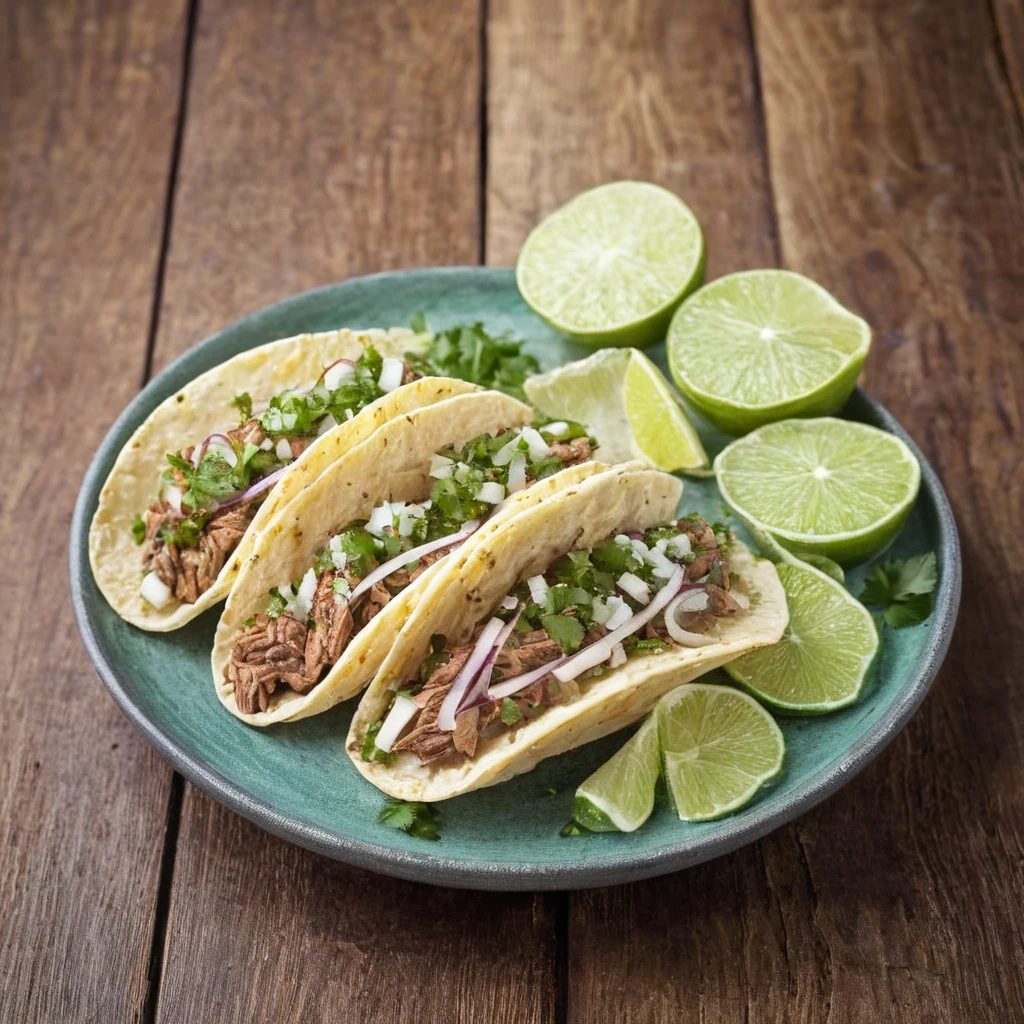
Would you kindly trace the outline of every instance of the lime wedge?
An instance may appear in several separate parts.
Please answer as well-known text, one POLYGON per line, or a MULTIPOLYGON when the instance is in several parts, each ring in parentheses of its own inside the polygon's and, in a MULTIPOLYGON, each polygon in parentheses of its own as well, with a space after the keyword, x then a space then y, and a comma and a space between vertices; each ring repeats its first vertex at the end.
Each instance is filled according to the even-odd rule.
POLYGON ((732 812, 746 804, 764 783, 779 773, 782 767, 785 747, 782 733, 770 714, 749 696, 730 687, 705 684, 686 684, 667 694, 657 706, 664 771, 670 794, 680 819, 690 821, 711 820, 732 812))
POLYGON ((871 331, 866 322, 841 306, 825 289, 802 275, 780 270, 755 270, 729 275, 708 284, 679 307, 668 330, 667 349, 672 375, 681 392, 713 424, 729 434, 743 434, 763 424, 788 417, 829 415, 838 412, 852 391, 871 343, 871 331))
POLYGON ((645 822, 653 810, 656 784, 660 768, 659 757, 658 726, 656 716, 650 715, 627 743, 576 790, 573 816, 577 823, 591 831, 634 831, 645 822))
POLYGON ((671 192, 649 183, 621 181, 583 192, 545 219, 528 237, 517 260, 516 277, 522 298, 540 316, 579 342, 602 346, 643 346, 662 339, 674 308, 702 280, 705 257, 703 234, 693 212, 671 192))
POLYGON ((790 616, 783 638, 776 644, 749 652, 725 666, 727 673, 761 700, 778 711, 796 714, 821 714, 847 706, 858 699, 879 645, 878 633, 872 615, 836 581, 810 566, 797 564, 782 562, 776 567, 786 595, 790 616))
POLYGON ((553 417, 572 419, 585 424, 599 442, 597 457, 610 464, 641 458, 665 472, 707 466, 708 459, 697 434, 667 382, 653 363, 636 349, 609 349, 600 351, 589 357, 527 379, 524 386, 528 400, 540 410, 553 417))
POLYGON ((920 467, 912 452, 899 438, 871 426, 832 418, 789 420, 765 426, 727 446, 716 459, 714 467, 723 499, 745 518, 756 522, 787 549, 821 555, 845 565, 861 562, 882 549, 895 537, 910 511, 920 485, 920 467))

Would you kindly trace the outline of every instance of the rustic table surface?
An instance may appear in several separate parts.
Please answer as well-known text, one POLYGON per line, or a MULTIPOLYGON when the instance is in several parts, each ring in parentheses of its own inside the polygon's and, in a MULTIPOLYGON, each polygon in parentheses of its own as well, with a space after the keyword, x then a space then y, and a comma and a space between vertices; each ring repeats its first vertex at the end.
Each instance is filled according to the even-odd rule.
POLYGON ((1024 8, 1013 0, 207 0, 6 0, 0 23, 0 400, 17 441, 0 498, 0 648, 7 652, 0 751, 0 1022, 338 1021, 1007 1022, 1024 1020, 1024 627, 1022 413, 1024 382, 1024 8), (686 198, 707 230, 710 274, 778 264, 816 277, 877 329, 865 383, 908 427, 944 478, 963 533, 965 589, 958 631, 935 689, 907 729, 862 775, 824 805, 755 845, 691 871, 639 884, 579 893, 489 895, 430 888, 357 871, 273 839, 184 783, 127 725, 93 674, 73 625, 65 568, 70 509, 84 467, 115 416, 150 375, 216 328, 275 299, 327 282, 391 267, 510 262, 535 221, 583 187, 625 177, 656 180, 686 198))

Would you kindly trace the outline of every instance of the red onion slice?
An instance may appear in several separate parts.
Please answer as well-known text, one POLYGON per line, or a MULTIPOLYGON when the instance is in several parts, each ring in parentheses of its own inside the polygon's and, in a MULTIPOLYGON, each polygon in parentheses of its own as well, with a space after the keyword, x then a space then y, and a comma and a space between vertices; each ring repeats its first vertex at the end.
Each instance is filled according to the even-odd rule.
POLYGON ((397 570, 430 553, 460 544, 476 530, 480 524, 476 520, 466 523, 462 530, 457 533, 433 540, 398 555, 379 566, 362 579, 353 591, 349 600, 352 604, 376 583, 397 570))
POLYGON ((491 702, 487 689, 493 667, 516 625, 523 610, 517 601, 515 614, 498 634, 492 647, 471 684, 467 689, 456 712, 456 717, 464 712, 491 702))
POLYGON ((610 656, 612 647, 634 633, 664 609, 681 588, 684 580, 684 567, 678 566, 670 579, 648 604, 617 629, 611 632, 599 641, 583 649, 554 671, 555 677, 562 682, 570 681, 595 665, 589 663, 594 655, 591 649, 598 645, 602 645, 602 651, 606 647, 610 656))
POLYGON ((563 664, 569 659, 565 655, 556 660, 520 675, 497 683, 490 687, 487 692, 489 698, 493 701, 502 700, 505 696, 510 696, 528 687, 538 680, 551 673, 553 669, 563 664))
POLYGON ((217 509, 224 509, 249 500, 268 490, 274 486, 280 478, 291 466, 284 466, 265 476, 244 491, 232 498, 217 504, 217 509))
POLYGON ((192 461, 194 468, 199 466, 211 442, 215 439, 222 439, 229 450, 234 454, 234 446, 230 438, 226 435, 222 433, 212 433, 206 437, 193 454, 192 461))
POLYGON ((498 636, 506 624, 501 619, 494 617, 486 624, 471 654, 442 703, 437 721, 438 731, 452 732, 455 728, 455 719, 457 710, 468 687, 477 674, 494 645, 498 636))

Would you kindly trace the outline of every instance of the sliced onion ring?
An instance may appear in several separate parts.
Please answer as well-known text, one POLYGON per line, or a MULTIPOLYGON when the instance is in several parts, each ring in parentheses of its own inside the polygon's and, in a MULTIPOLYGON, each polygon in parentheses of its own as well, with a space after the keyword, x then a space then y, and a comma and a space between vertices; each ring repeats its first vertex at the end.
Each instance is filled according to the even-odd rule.
POLYGON ((517 603, 517 608, 515 614, 498 634, 490 651, 485 658, 479 670, 466 691, 456 712, 456 716, 480 706, 491 702, 487 689, 493 667, 518 621, 522 610, 517 603))
POLYGON ((563 664, 569 659, 565 655, 556 660, 520 675, 497 683, 490 687, 487 692, 488 696, 493 702, 512 695, 528 687, 540 679, 550 674, 557 667, 563 664))
POLYGON ((498 636, 507 624, 494 616, 484 627, 467 661, 452 685, 441 706, 436 724, 439 731, 450 732, 455 729, 457 711, 464 695, 494 646, 498 636))
POLYGON ((470 536, 481 524, 474 520, 466 523, 461 531, 426 543, 400 554, 384 563, 363 578, 353 591, 349 600, 353 603, 376 583, 397 570, 432 552, 460 544, 470 536))
MULTIPOLYGON (((208 435, 193 454, 192 460, 193 466, 198 467, 212 442, 216 439, 222 439, 224 443, 234 456, 234 446, 231 440, 227 435, 218 432, 208 435)), ((237 455, 235 459, 237 463, 237 455)))
POLYGON ((682 646, 691 647, 697 647, 708 646, 718 641, 708 636, 683 629, 676 620, 676 613, 681 610, 685 613, 689 610, 684 607, 685 603, 690 596, 698 591, 688 590, 671 601, 665 610, 665 623, 667 631, 674 642, 682 646))

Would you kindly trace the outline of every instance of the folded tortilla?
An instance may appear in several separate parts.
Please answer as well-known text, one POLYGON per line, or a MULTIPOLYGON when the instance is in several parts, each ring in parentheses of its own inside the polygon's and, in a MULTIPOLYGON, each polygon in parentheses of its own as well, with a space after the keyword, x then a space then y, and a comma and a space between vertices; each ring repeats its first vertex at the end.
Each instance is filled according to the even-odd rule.
POLYGON ((289 387, 306 388, 314 383, 326 366, 341 358, 358 359, 368 344, 385 356, 401 357, 414 337, 407 329, 354 331, 346 329, 283 339, 246 351, 201 375, 158 406, 123 447, 103 487, 89 533, 90 564, 99 589, 113 609, 130 623, 149 631, 169 631, 181 627, 226 596, 240 568, 251 553, 257 535, 271 518, 336 460, 393 417, 453 396, 480 390, 475 386, 456 379, 424 377, 390 392, 358 413, 354 418, 324 433, 301 454, 272 488, 212 586, 192 604, 172 600, 159 610, 144 600, 139 589, 143 573, 140 550, 131 533, 134 516, 148 508, 159 490, 161 474, 167 469, 166 454, 199 444, 207 435, 235 427, 238 416, 231 403, 237 394, 247 391, 260 403, 289 387))
POLYGON ((580 697, 570 704, 553 706, 509 732, 481 736, 474 755, 459 762, 424 763, 410 751, 393 752, 388 761, 365 762, 360 755, 368 729, 384 715, 394 693, 415 680, 435 634, 444 634, 450 648, 465 644, 519 582, 545 570, 557 559, 573 549, 590 548, 614 535, 644 529, 674 519, 683 486, 669 475, 626 465, 597 474, 512 517, 468 551, 455 553, 418 603, 362 699, 351 724, 346 749, 359 772, 382 791, 399 799, 434 802, 495 784, 532 769, 539 761, 610 734, 642 718, 665 693, 759 646, 778 642, 789 619, 785 596, 773 564, 755 556, 738 541, 732 545, 728 564, 751 599, 751 608, 719 621, 716 643, 696 648, 675 647, 655 654, 636 654, 619 667, 580 681, 580 697))
MULTIPOLYGON (((272 707, 253 714, 243 713, 236 703, 233 686, 226 676, 234 643, 245 622, 266 609, 268 591, 303 576, 331 536, 355 521, 368 519, 374 507, 383 501, 421 501, 428 497, 434 481, 429 472, 433 454, 449 445, 460 446, 478 435, 529 424, 535 415, 530 407, 498 392, 483 391, 455 396, 392 419, 337 461, 265 526, 235 583, 218 624, 211 663, 215 687, 223 706, 250 725, 263 726, 318 714, 362 691, 387 655, 405 622, 452 556, 438 560, 397 595, 352 638, 326 676, 304 695, 280 686, 272 695, 272 707)), ((506 498, 478 530, 453 553, 464 554, 498 530, 505 521, 568 486, 607 468, 592 461, 568 467, 506 498)))

